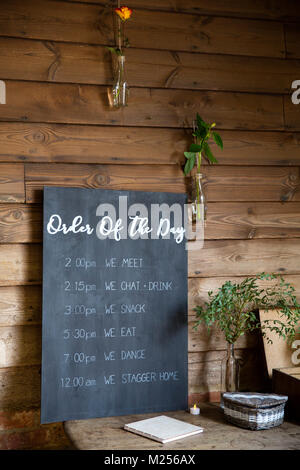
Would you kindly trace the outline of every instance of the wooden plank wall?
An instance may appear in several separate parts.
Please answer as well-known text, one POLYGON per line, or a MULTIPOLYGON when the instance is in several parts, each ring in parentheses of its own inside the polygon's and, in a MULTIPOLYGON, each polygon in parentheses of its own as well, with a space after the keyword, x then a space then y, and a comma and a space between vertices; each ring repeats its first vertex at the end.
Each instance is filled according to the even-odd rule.
MULTIPOLYGON (((221 164, 204 168, 208 201, 208 219, 205 244, 203 250, 189 252, 189 387, 191 400, 216 399, 220 388, 220 365, 225 353, 226 342, 217 330, 210 338, 204 330, 193 332, 193 307, 207 298, 207 292, 218 287, 227 279, 238 279, 264 270, 284 273, 300 294, 300 106, 291 104, 291 82, 300 78, 300 4, 291 0, 226 0, 175 0, 131 0, 134 15, 127 28, 131 48, 127 50, 127 67, 130 86, 130 106, 117 112, 109 109, 106 96, 107 86, 112 82, 110 56, 105 46, 113 44, 111 5, 98 0, 11 0, 0 4, 0 78, 6 82, 6 104, 0 107, 0 448, 30 448, 67 446, 61 424, 39 426, 41 339, 41 282, 42 190, 44 185, 56 185, 119 189, 186 192, 189 183, 182 173, 183 153, 190 141, 187 131, 197 111, 208 121, 215 121, 224 141, 224 152, 214 150, 221 164)), ((259 390, 263 385, 263 368, 258 335, 249 335, 238 342, 238 353, 243 362, 242 383, 244 388, 259 390)))

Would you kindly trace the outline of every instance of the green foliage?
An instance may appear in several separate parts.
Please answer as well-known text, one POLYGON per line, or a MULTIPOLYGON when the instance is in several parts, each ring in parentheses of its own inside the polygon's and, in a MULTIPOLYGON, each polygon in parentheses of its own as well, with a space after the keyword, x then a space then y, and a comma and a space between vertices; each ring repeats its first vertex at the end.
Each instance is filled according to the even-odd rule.
POLYGON ((222 149, 223 149, 223 143, 221 138, 219 134, 215 132, 212 133, 213 137, 213 138, 216 144, 222 149))
POLYGON ((224 332, 225 338, 228 343, 235 343, 238 338, 246 333, 257 329, 261 329, 262 335, 265 336, 268 342, 273 343, 268 336, 268 331, 273 332, 289 342, 293 341, 297 333, 297 325, 300 321, 300 306, 294 294, 295 289, 289 283, 285 281, 281 275, 261 273, 254 277, 248 277, 240 283, 226 281, 214 296, 212 291, 208 292, 209 300, 204 307, 198 306, 195 308, 197 320, 194 329, 204 322, 210 332, 212 324, 216 324, 219 329, 224 332), (260 322, 257 315, 258 309, 270 310, 271 309, 278 309, 280 313, 280 319, 276 320, 267 320, 260 322), (263 287, 259 281, 263 281, 268 287, 263 287))
POLYGON ((122 54, 122 53, 121 49, 120 49, 116 47, 112 47, 106 46, 106 47, 110 52, 115 54, 119 56, 123 55, 122 54))
POLYGON ((210 164, 219 163, 214 156, 208 143, 208 141, 212 136, 215 143, 223 150, 223 142, 219 134, 211 129, 215 127, 215 123, 209 124, 202 119, 197 112, 196 119, 196 125, 194 131, 192 135, 194 138, 195 142, 191 144, 188 152, 183 152, 187 160, 185 164, 184 170, 184 174, 186 175, 191 172, 196 163, 198 171, 200 171, 201 162, 202 154, 210 164))
POLYGON ((184 152, 185 157, 186 155, 187 160, 184 171, 185 173, 186 174, 190 172, 194 166, 196 161, 196 154, 192 152, 184 152))

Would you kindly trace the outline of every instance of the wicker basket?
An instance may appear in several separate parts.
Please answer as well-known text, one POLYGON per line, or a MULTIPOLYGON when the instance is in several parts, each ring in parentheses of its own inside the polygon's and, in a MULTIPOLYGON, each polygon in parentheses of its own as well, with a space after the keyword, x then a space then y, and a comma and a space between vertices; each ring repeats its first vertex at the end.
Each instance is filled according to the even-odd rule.
POLYGON ((269 429, 282 424, 284 417, 284 408, 287 401, 288 397, 283 395, 256 393, 247 392, 243 393, 237 392, 227 392, 223 394, 224 408, 224 413, 227 420, 232 423, 240 427, 252 430, 258 430, 269 429))

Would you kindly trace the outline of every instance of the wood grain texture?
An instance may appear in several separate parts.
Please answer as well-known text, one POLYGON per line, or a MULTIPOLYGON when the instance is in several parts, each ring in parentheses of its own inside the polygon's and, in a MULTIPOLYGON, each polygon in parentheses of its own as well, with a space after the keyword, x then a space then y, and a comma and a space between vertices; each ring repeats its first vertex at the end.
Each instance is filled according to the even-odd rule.
POLYGON ((160 455, 168 450, 181 450, 178 459, 183 455, 187 456, 189 451, 248 450, 282 450, 286 449, 295 450, 299 449, 299 427, 296 422, 288 421, 284 422, 281 426, 254 433, 236 426, 230 425, 224 420, 224 414, 219 405, 203 403, 200 407, 201 411, 200 416, 193 416, 185 410, 173 412, 166 412, 166 416, 204 427, 204 432, 198 435, 164 444, 124 431, 124 424, 153 417, 158 414, 144 414, 86 420, 69 421, 64 424, 67 434, 77 449, 86 450, 105 450, 106 455, 112 451, 122 449, 127 451, 138 450, 152 450, 154 455, 160 455))
POLYGON ((41 241, 42 235, 42 212, 40 207, 30 206, 22 204, 0 204, 0 243, 24 243, 41 241))
MULTIPOLYGON (((9 409, 24 409, 32 407, 39 407, 41 398, 40 391, 40 365, 37 364, 33 365, 29 365, 0 368, 0 397, 2 410, 9 409)), ((191 353, 189 356, 190 360, 189 367, 189 394, 196 393, 204 393, 208 391, 216 391, 220 390, 220 385, 221 363, 225 355, 225 351, 209 351, 205 352, 191 353)), ((241 359, 242 367, 243 387, 248 388, 259 386, 260 373, 257 368, 260 354, 253 349, 237 349, 237 356, 241 359)))
MULTIPOLYGON (((189 354, 189 394, 200 394, 211 393, 214 391, 221 391, 222 375, 222 368, 224 368, 224 359, 226 359, 226 351, 217 350, 213 351, 208 351, 189 354)), ((262 386, 265 382, 264 375, 264 371, 261 365, 264 358, 262 349, 258 347, 250 349, 236 349, 236 356, 239 360, 240 366, 240 391, 262 391, 262 386)))
MULTIPOLYGON (((130 4, 131 8, 135 9, 164 10, 168 11, 192 13, 203 15, 210 15, 249 18, 286 19, 293 21, 297 21, 300 17, 300 6, 293 0, 263 0, 259 1, 247 0, 240 1, 236 0, 228 0, 225 2, 222 0, 212 0, 208 3, 202 0, 187 0, 183 2, 180 0, 149 0, 146 5, 144 0, 131 0, 130 4)), ((107 5, 109 2, 102 0, 63 0, 72 3, 76 2, 85 3, 92 3, 100 5, 107 5)), ((114 7, 114 2, 109 1, 114 7)))
POLYGON ((136 190, 145 191, 149 190, 154 191, 158 191, 163 190, 167 192, 185 192, 185 183, 183 175, 177 166, 172 165, 168 166, 134 165, 135 166, 126 165, 81 165, 39 164, 29 164, 26 168, 26 192, 27 202, 39 202, 41 199, 43 186, 48 185, 52 185, 68 187, 83 187, 109 189, 136 190))
MULTIPOLYGON (((245 277, 228 276, 224 277, 218 277, 196 278, 190 278, 188 281, 188 298, 189 316, 195 316, 194 308, 198 305, 204 306, 205 302, 207 302, 209 298, 208 296, 208 292, 211 291, 215 294, 225 281, 229 280, 235 283, 240 283, 245 277)), ((299 303, 300 300, 300 275, 292 275, 283 273, 284 279, 292 285, 295 289, 295 294, 299 303)), ((259 281, 258 285, 266 288, 266 287, 270 285, 270 281, 259 281)))
MULTIPOLYGON (((1 331, 3 337, 0 357, 2 366, 10 361, 14 361, 14 367, 5 367, 6 370, 16 371, 20 370, 19 366, 25 369, 25 375, 28 367, 35 371, 40 359, 40 342, 38 332, 40 328, 36 328, 37 335, 35 338, 34 327, 20 328, 22 327, 6 327, 5 331, 1 331), (37 342, 32 345, 29 343, 34 340, 37 342), (25 351, 21 351, 23 342, 25 351)), ((226 351, 222 350, 217 351, 200 351, 189 354, 189 393, 202 393, 220 390, 222 360, 226 357, 226 351)), ((259 354, 253 349, 237 349, 236 353, 241 365, 241 377, 243 377, 244 385, 252 380, 252 387, 258 383, 257 378, 257 370, 255 374, 255 367, 257 364, 257 358, 259 354)), ((20 381, 16 381, 16 376, 11 376, 10 378, 16 389, 16 396, 20 395, 20 381)), ((31 387, 29 382, 26 387, 21 382, 26 398, 26 393, 31 387)), ((32 400, 39 398, 39 390, 35 390, 32 400)), ((10 405, 8 396, 6 399, 6 405, 10 405)), ((4 369, 0 369, 0 382, 1 380, 1 373, 4 369)), ((29 401, 28 405, 32 405, 29 401)), ((10 399, 13 401, 14 397, 10 399)))
MULTIPOLYGON (((145 87, 231 91, 271 93, 289 93, 291 84, 296 75, 300 76, 300 64, 292 60, 235 56, 226 56, 218 54, 201 54, 152 50, 134 49, 129 48, 126 52, 126 68, 128 80, 131 87, 145 87)), ((112 56, 105 46, 81 45, 60 42, 29 40, 0 37, 0 67, 3 72, 0 78, 5 79, 75 83, 105 85, 112 84, 112 56)))
POLYGON ((270 203, 266 202, 252 203, 231 202, 229 203, 221 202, 219 203, 208 203, 208 211, 207 220, 205 228, 205 239, 229 239, 234 238, 238 239, 269 238, 300 238, 300 203, 270 203))
POLYGON ((0 203, 5 203, 24 202, 25 200, 24 172, 24 164, 0 164, 0 203))
MULTIPOLYGON (((207 331, 206 326, 202 325, 195 330, 193 327, 195 326, 196 316, 189 316, 189 323, 188 352, 194 354, 189 354, 189 362, 199 362, 199 357, 193 353, 211 352, 211 356, 217 351, 224 351, 223 356, 224 357, 227 345, 223 332, 217 328, 213 327, 210 334, 207 331)), ((259 348, 259 337, 257 332, 242 336, 236 341, 236 349, 259 348)), ((204 361, 202 358, 203 363, 207 358, 203 353, 204 361)))
POLYGON ((31 325, 29 326, 10 326, 0 327, 0 368, 40 364, 41 362, 41 325, 35 326, 31 325))
MULTIPOLYGON (((189 393, 193 394, 198 393, 198 394, 209 393, 213 391, 219 391, 222 378, 221 374, 222 372, 222 361, 226 356, 226 351, 215 351, 213 352, 207 352, 198 354, 195 362, 190 363, 188 368, 189 378, 189 393)), ((191 359, 195 354, 190 354, 191 359)))
POLYGON ((0 413, 0 432, 2 431, 14 429, 14 430, 26 427, 26 426, 31 428, 37 426, 40 422, 40 411, 35 408, 28 409, 23 411, 19 410, 5 410, 0 413))
POLYGON ((7 287, 0 287, 0 326, 18 326, 25 325, 25 326, 41 324, 42 320, 42 291, 41 286, 11 286, 7 287))
MULTIPOLYGON (((0 326, 26 325, 41 324, 41 286, 11 286, 0 288, 1 299, 0 304, 0 326)), ((245 277, 237 277, 227 276, 229 277, 195 278, 189 278, 188 285, 189 298, 188 302, 189 308, 189 316, 194 317, 195 313, 192 309, 197 305, 204 305, 204 302, 208 300, 208 293, 210 290, 216 293, 218 288, 227 280, 235 282, 241 282, 245 277)), ((292 285, 295 289, 295 293, 299 302, 300 296, 300 275, 294 275, 284 274, 284 279, 292 285)), ((258 285, 267 286, 268 284, 260 281, 258 285)))
MULTIPOLYGON (((41 348, 42 332, 40 324, 26 325, 12 325, 0 326, 0 368, 41 364, 41 348)), ((188 327, 189 337, 188 352, 197 353, 209 351, 214 355, 214 351, 221 351, 226 350, 226 342, 223 333, 215 328, 209 336, 205 327, 201 327, 196 331, 192 329, 195 323, 195 317, 190 317, 188 327)), ((253 348, 258 346, 258 334, 249 334, 239 339, 236 346, 240 349, 253 348)))
MULTIPOLYGON (((124 190, 141 190, 175 192, 181 193, 192 189, 192 178, 185 178, 181 167, 173 165, 88 165, 46 164, 26 164, 25 168, 26 192, 26 203, 41 202, 43 186, 50 185, 72 187, 76 186, 81 187, 124 190)), ((208 202, 229 201, 299 201, 299 169, 295 167, 229 167, 216 165, 206 167, 204 173, 204 187, 208 202)))
MULTIPOLYGON (((296 238, 300 238, 300 203, 276 203, 260 202, 256 203, 234 202, 209 202, 207 217, 205 228, 205 239, 217 239, 296 238)), ((37 243, 42 241, 42 207, 38 205, 9 205, 5 204, 0 206, 0 242, 5 243, 37 243)))
MULTIPOLYGON (((0 122, 0 162, 24 162, 43 163, 48 162, 131 164, 183 164, 185 159, 183 152, 187 150, 191 142, 191 129, 181 129, 138 127, 109 127, 109 133, 106 126, 75 125, 13 122, 0 122)), ((300 160, 300 133, 275 132, 235 131, 221 130, 224 143, 223 151, 212 142, 212 149, 220 164, 224 165, 297 166, 300 160)), ((202 165, 207 165, 205 159, 202 165)))
MULTIPOLYGON (((296 364, 293 356, 294 350, 293 345, 299 345, 300 338, 300 318, 298 324, 296 324, 296 329, 299 333, 294 336, 292 345, 287 343, 286 339, 279 337, 275 331, 266 330, 267 336, 263 337, 263 341, 268 375, 271 380, 274 369, 293 368, 296 364)), ((284 321, 281 310, 269 310, 259 309, 259 318, 261 323, 266 325, 269 321, 269 325, 275 326, 277 322, 284 321)), ((300 366, 299 368, 299 380, 300 378, 300 366)))
POLYGON ((187 122, 191 128, 196 111, 205 115, 206 121, 216 122, 218 128, 235 129, 268 130, 283 130, 282 104, 282 97, 277 95, 259 95, 240 93, 159 89, 131 88, 130 95, 130 105, 124 109, 113 110, 108 106, 107 87, 102 86, 13 81, 9 81, 6 86, 9 103, 0 107, 0 121, 53 122, 75 124, 96 124, 156 127, 183 127, 187 122))
POLYGON ((41 398, 40 393, 40 385, 41 381, 40 370, 41 369, 39 365, 33 366, 25 366, 5 368, 0 368, 0 393, 1 409, 25 409, 29 407, 39 407, 41 398))
MULTIPOLYGON (((298 131, 300 128, 300 104, 294 104, 291 99, 291 96, 285 96, 284 99, 284 111, 285 117, 286 129, 290 130, 294 130, 298 131)), ((300 75, 296 78, 300 80, 300 75)), ((299 99, 299 95, 298 93, 298 97, 299 99)), ((296 90, 291 90, 294 91, 296 90)))
POLYGON ((262 21, 227 18, 192 15, 179 15, 175 13, 159 13, 157 16, 145 11, 137 11, 135 17, 137 28, 132 20, 128 25, 128 37, 133 47, 153 48, 159 49, 178 50, 178 41, 180 37, 180 50, 207 52, 216 52, 224 54, 236 54, 253 56, 284 57, 283 27, 280 23, 262 21), (151 44, 148 43, 151 36, 151 44))
POLYGON ((208 166, 203 172, 204 176, 203 180, 208 202, 219 201, 280 201, 282 202, 299 200, 299 168, 272 167, 223 167, 218 164, 213 166, 208 166))
MULTIPOLYGON (((188 251, 190 277, 225 277, 254 275, 260 272, 277 272, 283 274, 300 274, 299 260, 300 256, 300 239, 275 239, 271 241, 258 239, 256 240, 206 240, 202 249, 197 249, 196 242, 189 242, 194 244, 193 248, 188 251)), ((28 245, 0 245, 0 256, 3 261, 0 266, 0 286, 36 284, 41 284, 41 248, 38 244, 28 245)))
POLYGON ((205 241, 204 248, 199 250, 195 249, 189 252, 189 275, 199 277, 237 276, 254 275, 261 272, 267 272, 296 274, 300 274, 300 240, 296 239, 274 239, 270 244, 269 240, 258 240, 236 240, 232 241, 226 240, 205 241))
MULTIPOLYGON (((137 47, 151 49, 182 50, 219 53, 269 57, 284 57, 284 44, 283 28, 280 23, 261 20, 252 20, 233 18, 211 17, 164 12, 155 12, 143 10, 135 10, 134 19, 127 24, 127 33, 131 47, 137 47)), ((96 44, 113 44, 112 15, 111 8, 107 8, 97 5, 74 3, 71 9, 68 3, 45 0, 42 4, 33 0, 25 2, 18 0, 12 0, 3 6, 0 25, 1 35, 5 36, 73 42, 96 44)))
POLYGON ((41 260, 42 252, 40 245, 24 245, 18 244, 14 245, 0 244, 0 258, 1 262, 0 267, 0 286, 20 285, 29 284, 41 284, 42 266, 41 260))
MULTIPOLYGON (((2 431, 0 431, 0 450, 45 450, 72 450, 72 447, 65 434, 62 423, 53 423, 45 425, 36 425, 33 427, 28 426, 22 429, 13 429, 2 431)), ((27 424, 25 420, 25 425, 27 424)))
MULTIPOLYGON (((0 122, 0 161, 57 162, 83 163, 152 164, 177 164, 184 159, 183 152, 187 149, 190 142, 191 130, 185 132, 183 129, 146 128, 130 127, 110 127, 108 132, 107 126, 96 126, 56 124, 24 123, 0 122)), ((289 154, 292 162, 298 151, 297 137, 291 135, 285 137, 293 148, 289 154)), ((276 138, 281 135, 276 133, 274 136, 273 151, 269 154, 279 158, 285 157, 280 154, 281 141, 276 138)), ((228 152, 228 158, 231 158, 232 150, 228 152)), ((251 140, 252 132, 247 140, 251 140)), ((269 133, 265 138, 269 139, 269 133)), ((240 138, 244 139, 243 133, 240 138)), ((250 156, 254 153, 249 151, 250 156)))
MULTIPOLYGON (((288 58, 299 59, 300 57, 300 37, 299 24, 295 24, 289 23, 285 25, 285 32, 286 42, 287 56, 288 58)), ((299 75, 296 77, 295 75, 294 79, 298 79, 299 75)))
MULTIPOLYGON (((208 203, 208 219, 203 250, 189 251, 189 395, 195 397, 214 397, 219 394, 221 365, 226 345, 222 334, 216 330, 209 337, 205 328, 192 329, 195 319, 193 308, 204 303, 210 290, 215 291, 227 279, 238 280, 262 270, 280 272, 293 284, 300 300, 299 226, 300 108, 290 103, 291 82, 300 78, 299 32, 300 4, 291 0, 226 0, 185 0, 133 0, 134 16, 125 28, 132 46, 126 50, 128 79, 131 89, 129 108, 115 112, 108 108, 107 87, 112 81, 111 58, 105 46, 112 43, 111 8, 104 8, 103 0, 56 1, 12 0, 1 5, 0 32, 0 78, 7 81, 7 104, 0 107, 0 408, 25 410, 40 407, 40 380, 42 249, 42 187, 49 185, 180 192, 187 192, 189 184, 182 174, 183 153, 191 142, 191 123, 197 111, 208 121, 216 123, 224 142, 224 152, 212 146, 220 165, 203 167, 208 203), (26 199, 24 180, 26 168, 26 199)), ((51 446, 63 439, 60 428, 39 429, 36 415, 16 424, 22 432, 14 429, 17 418, 12 417, 10 424, 0 412, 0 448, 51 446)), ((239 338, 237 353, 243 364, 241 380, 243 389, 261 390, 264 386, 264 367, 259 335, 254 334, 239 338)), ((240 430, 230 438, 230 448, 239 448, 240 430)), ((208 422, 219 428, 221 421, 208 412, 208 422)), ((245 445, 251 449, 262 444, 248 438, 245 445)), ((277 436, 273 446, 282 446, 282 438, 277 436)), ((104 441, 111 443, 112 435, 104 436, 104 441)), ((294 445, 294 437, 289 437, 289 446, 294 445)))
MULTIPOLYGON (((42 290, 40 285, 30 285, 24 286, 18 286, 0 287, 0 326, 9 326, 32 325, 41 324, 42 318, 42 290)), ((210 290, 217 293, 217 289, 227 280, 235 282, 241 282, 245 277, 235 277, 229 276, 227 277, 197 278, 190 278, 188 281, 188 299, 189 315, 192 319, 195 315, 193 308, 197 305, 204 305, 204 302, 208 300, 208 293, 210 290)), ((300 275, 294 275, 284 274, 284 279, 292 285, 295 289, 295 295, 300 302, 300 275)), ((245 344, 250 347, 257 343, 249 343, 247 339, 245 344)), ((258 285, 267 286, 268 284, 260 281, 258 285)), ((202 332, 198 341, 202 341, 202 334, 207 335, 202 332)), ((208 341, 215 341, 214 335, 208 341)))

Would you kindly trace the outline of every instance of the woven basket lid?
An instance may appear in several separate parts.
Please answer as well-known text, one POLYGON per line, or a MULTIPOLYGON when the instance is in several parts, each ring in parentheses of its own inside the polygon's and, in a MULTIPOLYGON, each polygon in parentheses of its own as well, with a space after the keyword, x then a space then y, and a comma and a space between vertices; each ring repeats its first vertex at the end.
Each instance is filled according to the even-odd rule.
POLYGON ((266 408, 282 404, 287 402, 288 397, 284 395, 272 394, 261 393, 251 392, 225 392, 223 395, 224 403, 227 401, 231 403, 252 408, 266 408))

